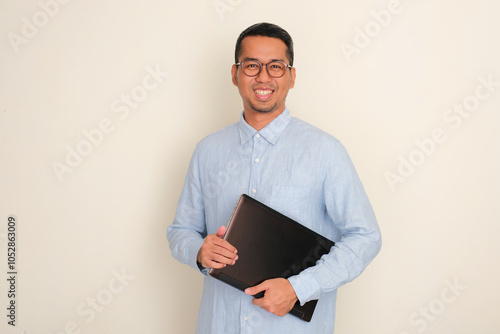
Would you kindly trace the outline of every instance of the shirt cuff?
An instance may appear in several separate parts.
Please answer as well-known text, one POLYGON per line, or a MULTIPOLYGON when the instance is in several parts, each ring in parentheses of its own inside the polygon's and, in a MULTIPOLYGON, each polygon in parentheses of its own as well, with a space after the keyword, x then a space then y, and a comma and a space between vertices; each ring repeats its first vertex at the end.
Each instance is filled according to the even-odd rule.
POLYGON ((197 255, 200 249, 203 244, 204 240, 200 239, 201 240, 196 240, 191 243, 189 250, 190 254, 189 255, 191 259, 190 263, 189 263, 191 267, 202 272, 206 276, 208 272, 208 268, 205 268, 200 265, 197 260, 197 255))
POLYGON ((301 306, 302 306, 307 302, 311 300, 319 298, 319 293, 320 289, 319 285, 311 273, 307 272, 302 272, 301 274, 289 277, 288 279, 292 286, 296 294, 301 306))

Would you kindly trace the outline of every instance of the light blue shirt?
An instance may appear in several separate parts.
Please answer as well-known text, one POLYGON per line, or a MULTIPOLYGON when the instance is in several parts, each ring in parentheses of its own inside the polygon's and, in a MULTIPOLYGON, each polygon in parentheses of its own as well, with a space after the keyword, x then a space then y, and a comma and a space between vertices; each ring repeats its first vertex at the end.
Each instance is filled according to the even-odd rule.
POLYGON ((294 117, 286 110, 259 132, 247 124, 242 114, 240 121, 206 137, 198 143, 192 157, 173 223, 168 227, 167 234, 172 254, 177 260, 199 271, 196 260, 198 252, 206 236, 215 233, 220 226, 227 224, 240 195, 245 193, 335 242, 335 246, 314 265, 289 279, 301 304, 313 299, 319 299, 312 319, 309 323, 289 314, 283 317, 278 317, 252 304, 252 297, 207 275, 204 269, 204 286, 197 324, 197 333, 227 334, 232 333, 295 333, 332 334, 334 329, 337 288, 351 281, 359 275, 379 252, 381 245, 381 236, 374 213, 353 165, 343 145, 334 137, 294 117))

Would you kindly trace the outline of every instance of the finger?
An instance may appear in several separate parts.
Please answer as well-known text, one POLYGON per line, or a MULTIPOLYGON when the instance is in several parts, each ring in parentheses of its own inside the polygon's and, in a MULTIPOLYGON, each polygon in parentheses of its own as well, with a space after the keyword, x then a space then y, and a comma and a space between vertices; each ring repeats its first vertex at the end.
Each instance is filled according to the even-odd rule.
POLYGON ((252 304, 260 307, 270 312, 270 309, 269 309, 271 305, 269 299, 270 298, 266 298, 265 292, 262 291, 257 294, 258 295, 253 295, 255 296, 252 301, 252 304))
POLYGON ((235 263, 238 258, 237 254, 219 246, 208 243, 202 246, 199 253, 201 261, 200 262, 204 267, 220 268, 226 265, 231 265, 235 264, 235 263), (214 263, 222 264, 222 266, 218 265, 214 265, 214 263))
POLYGON ((213 253, 216 253, 230 258, 234 258, 236 255, 237 251, 235 247, 230 244, 230 243, 223 239, 221 239, 213 235, 212 235, 208 237, 207 238, 206 243, 203 245, 205 249, 213 253))
POLYGON ((203 244, 198 253, 197 258, 198 262, 200 262, 203 267, 222 268, 225 264, 233 265, 238 258, 236 248, 229 243, 218 235, 224 235, 226 228, 222 225, 218 230, 216 234, 212 234, 207 236, 203 244), (222 263, 222 266, 214 263, 222 263))
POLYGON ((214 253, 217 253, 226 257, 234 259, 237 255, 237 250, 232 245, 228 243, 225 243, 221 245, 215 245, 213 249, 214 253))
POLYGON ((233 257, 235 258, 226 257, 226 256, 215 253, 213 253, 211 257, 211 260, 219 263, 231 265, 235 264, 236 260, 237 260, 237 256, 233 257))
POLYGON ((225 267, 226 267, 227 264, 219 262, 220 261, 210 260, 209 259, 207 266, 207 267, 215 269, 221 269, 225 267))
POLYGON ((222 248, 223 249, 227 250, 228 252, 236 254, 237 252, 236 248, 229 243, 229 242, 225 240, 213 235, 207 237, 208 241, 214 245, 222 248))
POLYGON ((236 260, 234 259, 230 259, 215 253, 203 253, 201 256, 201 261, 199 261, 202 265, 204 267, 208 267, 217 269, 225 267, 226 265, 230 265, 234 264, 236 260))
POLYGON ((260 292, 265 291, 269 288, 265 280, 264 282, 255 286, 247 288, 244 292, 249 295, 253 295, 252 296, 257 294, 260 292))
POLYGON ((217 232, 216 233, 217 236, 222 238, 225 234, 226 230, 226 227, 224 226, 220 226, 217 232))

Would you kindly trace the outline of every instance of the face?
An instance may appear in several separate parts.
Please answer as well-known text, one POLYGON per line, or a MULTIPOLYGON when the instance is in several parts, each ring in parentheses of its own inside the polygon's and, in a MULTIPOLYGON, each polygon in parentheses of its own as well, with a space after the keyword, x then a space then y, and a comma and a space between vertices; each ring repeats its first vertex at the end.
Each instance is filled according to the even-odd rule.
MULTIPOLYGON (((237 86, 243 102, 245 113, 274 113, 279 114, 285 109, 285 102, 289 89, 294 88, 295 76, 295 68, 287 69, 284 75, 279 78, 272 78, 267 72, 264 65, 258 76, 253 77, 249 77, 244 74, 241 66, 232 65, 232 80, 234 85, 237 86)), ((289 65, 289 60, 286 55, 287 48, 284 42, 280 39, 261 36, 250 36, 243 39, 242 44, 242 52, 237 62, 241 62, 250 59, 255 59, 264 64, 274 60, 280 60, 289 65)))

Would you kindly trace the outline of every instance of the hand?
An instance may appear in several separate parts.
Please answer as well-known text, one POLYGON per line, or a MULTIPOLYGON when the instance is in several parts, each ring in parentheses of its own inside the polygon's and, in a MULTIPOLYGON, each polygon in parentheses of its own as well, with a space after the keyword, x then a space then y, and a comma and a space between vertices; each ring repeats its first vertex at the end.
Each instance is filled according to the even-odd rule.
POLYGON ((216 234, 212 234, 207 236, 197 255, 197 260, 202 266, 206 268, 208 267, 218 269, 225 267, 227 265, 233 265, 239 256, 236 255, 237 251, 229 242, 221 238, 224 236, 226 230, 225 226, 221 226, 218 230, 216 234))
POLYGON ((286 315, 291 310, 298 299, 294 290, 291 284, 287 279, 281 278, 277 278, 273 279, 267 280, 258 285, 245 289, 245 294, 254 295, 263 291, 265 292, 264 297, 258 299, 254 297, 252 303, 264 309, 269 312, 282 317, 286 315))

